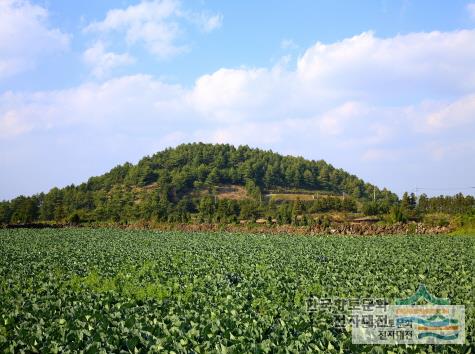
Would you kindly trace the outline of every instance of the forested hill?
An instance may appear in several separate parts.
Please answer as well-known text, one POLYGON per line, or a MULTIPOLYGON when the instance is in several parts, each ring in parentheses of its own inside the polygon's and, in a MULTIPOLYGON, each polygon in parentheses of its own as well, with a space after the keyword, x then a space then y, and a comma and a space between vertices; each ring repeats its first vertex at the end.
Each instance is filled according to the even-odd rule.
POLYGON ((17 222, 47 221, 51 220, 64 221, 72 217, 92 221, 125 221, 141 219, 172 220, 186 220, 193 214, 210 215, 223 208, 222 214, 246 217, 242 209, 255 216, 266 216, 267 210, 263 205, 274 202, 267 197, 273 193, 297 193, 326 195, 337 204, 342 200, 347 204, 336 208, 356 209, 356 203, 375 198, 389 205, 397 201, 397 196, 386 189, 382 190, 322 160, 310 161, 301 157, 285 156, 272 152, 241 146, 237 148, 231 145, 194 143, 167 149, 150 156, 145 157, 136 164, 127 163, 118 166, 102 176, 92 177, 86 182, 76 186, 72 185, 61 189, 55 188, 45 194, 41 193, 30 197, 21 196, 11 201, 0 203, 0 221, 4 223, 17 222), (225 186, 232 187, 227 195, 225 186))

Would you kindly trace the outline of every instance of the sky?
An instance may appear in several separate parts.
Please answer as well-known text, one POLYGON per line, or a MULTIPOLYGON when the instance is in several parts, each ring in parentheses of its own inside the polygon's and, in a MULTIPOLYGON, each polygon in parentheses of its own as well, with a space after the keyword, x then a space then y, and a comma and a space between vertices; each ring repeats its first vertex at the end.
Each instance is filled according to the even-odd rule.
POLYGON ((475 194, 475 2, 464 1, 400 0, 331 0, 231 1, 209 0, 183 1, 175 0, 121 1, 0 0, 0 200, 47 191, 53 187, 80 183, 127 161, 135 163, 143 157, 179 144, 198 141, 250 146, 317 160, 322 159, 367 181, 401 194, 405 191, 430 194, 475 194))

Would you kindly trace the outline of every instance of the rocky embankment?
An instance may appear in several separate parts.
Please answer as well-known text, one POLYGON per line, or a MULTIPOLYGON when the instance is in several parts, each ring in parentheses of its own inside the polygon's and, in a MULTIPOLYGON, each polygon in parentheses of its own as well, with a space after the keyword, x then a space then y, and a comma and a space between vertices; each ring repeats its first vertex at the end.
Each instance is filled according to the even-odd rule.
POLYGON ((421 223, 413 223, 405 224, 399 223, 397 224, 388 225, 368 224, 341 224, 333 225, 326 229, 318 228, 311 230, 324 233, 350 235, 373 235, 396 234, 442 234, 454 231, 448 227, 438 226, 434 227, 425 225, 421 223))
POLYGON ((454 230, 450 228, 437 226, 437 227, 428 226, 421 223, 416 223, 385 225, 358 223, 343 223, 333 224, 329 227, 323 227, 319 225, 311 226, 278 225, 234 224, 229 224, 225 225, 215 224, 169 224, 142 223, 138 224, 131 224, 122 227, 136 229, 151 229, 172 231, 171 230, 190 232, 222 231, 231 232, 275 233, 312 234, 361 235, 422 234, 445 234, 454 230))
POLYGON ((148 229, 168 231, 199 232, 213 231, 240 232, 267 233, 314 234, 357 235, 380 235, 403 234, 445 234, 454 230, 450 227, 436 226, 430 226, 420 223, 415 223, 384 225, 373 223, 333 223, 328 228, 321 225, 307 226, 254 224, 250 223, 244 224, 193 224, 159 223, 143 221, 129 224, 120 224, 100 223, 75 225, 71 224, 47 223, 15 224, 2 225, 3 228, 52 228, 75 227, 117 227, 127 229, 148 229))

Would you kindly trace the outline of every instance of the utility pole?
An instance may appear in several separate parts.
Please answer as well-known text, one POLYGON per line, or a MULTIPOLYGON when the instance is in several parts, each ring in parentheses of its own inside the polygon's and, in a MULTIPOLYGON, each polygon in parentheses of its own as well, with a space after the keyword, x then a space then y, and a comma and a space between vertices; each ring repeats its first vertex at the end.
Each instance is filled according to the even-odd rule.
POLYGON ((373 190, 373 202, 375 202, 376 196, 376 187, 374 187, 373 190))

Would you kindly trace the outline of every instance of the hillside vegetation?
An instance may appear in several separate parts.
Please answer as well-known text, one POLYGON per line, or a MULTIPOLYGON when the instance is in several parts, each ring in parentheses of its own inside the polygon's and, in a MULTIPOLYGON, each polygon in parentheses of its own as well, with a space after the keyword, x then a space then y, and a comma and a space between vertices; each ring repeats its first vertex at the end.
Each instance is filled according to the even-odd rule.
POLYGON ((214 223, 265 220, 271 223, 309 224, 326 222, 322 215, 330 212, 357 215, 384 215, 396 222, 419 219, 428 214, 438 213, 431 221, 444 223, 445 212, 465 213, 472 210, 475 204, 473 197, 458 196, 439 199, 421 196, 418 201, 414 195, 405 195, 402 201, 393 193, 386 189, 381 189, 322 160, 315 161, 242 146, 236 147, 230 145, 194 143, 167 149, 150 156, 145 157, 136 164, 127 163, 117 166, 102 176, 92 177, 86 182, 77 186, 73 185, 28 197, 22 196, 0 203, 0 223, 9 224, 40 222, 112 222, 129 223, 138 221, 171 222, 199 222, 214 223))

